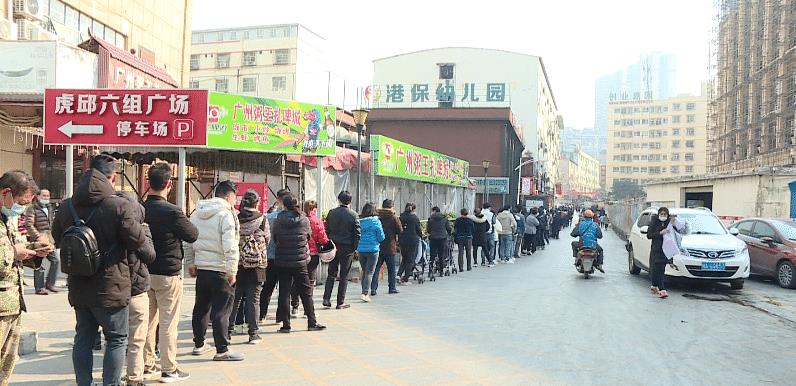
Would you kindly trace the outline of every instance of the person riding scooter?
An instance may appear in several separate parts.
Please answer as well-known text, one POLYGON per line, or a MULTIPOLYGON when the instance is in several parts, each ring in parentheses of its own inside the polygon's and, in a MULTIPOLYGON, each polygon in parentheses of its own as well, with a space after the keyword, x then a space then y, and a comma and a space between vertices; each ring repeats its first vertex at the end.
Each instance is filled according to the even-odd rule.
POLYGON ((601 239, 603 236, 600 227, 593 221, 594 213, 590 210, 584 211, 580 221, 576 227, 571 232, 571 237, 579 237, 579 240, 572 242, 573 257, 577 258, 578 250, 582 248, 594 248, 598 252, 597 257, 597 264, 595 268, 601 272, 605 273, 602 267, 603 261, 603 248, 597 243, 597 239, 601 239))

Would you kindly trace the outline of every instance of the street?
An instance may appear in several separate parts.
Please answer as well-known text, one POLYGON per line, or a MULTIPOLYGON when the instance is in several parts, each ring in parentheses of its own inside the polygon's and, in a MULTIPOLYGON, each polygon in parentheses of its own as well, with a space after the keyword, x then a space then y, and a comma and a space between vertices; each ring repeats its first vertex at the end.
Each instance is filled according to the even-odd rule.
MULTIPOLYGON (((553 240, 547 249, 511 265, 483 268, 419 285, 401 287, 401 295, 386 295, 386 285, 370 305, 358 301, 359 284, 350 285, 351 310, 318 310, 318 319, 330 328, 322 332, 302 332, 303 319, 294 322, 294 334, 277 334, 275 324, 266 325, 261 332, 265 342, 256 346, 246 345, 244 336, 233 336, 233 348, 248 355, 243 363, 213 363, 210 356, 190 357, 190 316, 193 288, 188 288, 180 330, 180 367, 191 374, 190 385, 308 384, 313 385, 447 384, 632 385, 718 385, 793 384, 793 344, 796 340, 796 304, 793 291, 784 290, 770 282, 752 279, 743 291, 731 291, 727 285, 696 285, 686 282, 674 283, 667 301, 650 296, 648 274, 628 275, 623 242, 610 230, 601 242, 606 251, 606 272, 585 281, 573 268, 567 229, 560 240, 553 240)), ((24 329, 39 331, 39 352, 21 358, 11 380, 15 385, 61 385, 73 383, 70 357, 74 318, 63 293, 47 296, 26 296, 30 312, 23 318, 24 329)), ((95 355, 95 370, 99 370, 101 356, 95 355)), ((321 290, 316 289, 316 305, 320 305, 321 290)))

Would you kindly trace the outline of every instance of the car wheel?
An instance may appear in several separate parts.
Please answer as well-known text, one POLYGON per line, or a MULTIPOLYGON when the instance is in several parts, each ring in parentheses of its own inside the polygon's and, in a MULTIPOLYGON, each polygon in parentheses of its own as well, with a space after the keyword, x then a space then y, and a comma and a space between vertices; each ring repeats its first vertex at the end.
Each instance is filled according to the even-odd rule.
POLYGON ((737 280, 732 280, 730 283, 731 288, 734 290, 739 290, 743 289, 744 285, 744 279, 735 279, 737 280))
POLYGON ((776 273, 777 271, 776 279, 778 284, 782 287, 791 289, 796 288, 796 267, 794 267, 794 264, 789 261, 783 261, 778 264, 776 273))
POLYGON ((628 248, 628 261, 629 273, 633 275, 637 275, 641 272, 641 268, 635 263, 634 253, 632 247, 632 246, 628 248))

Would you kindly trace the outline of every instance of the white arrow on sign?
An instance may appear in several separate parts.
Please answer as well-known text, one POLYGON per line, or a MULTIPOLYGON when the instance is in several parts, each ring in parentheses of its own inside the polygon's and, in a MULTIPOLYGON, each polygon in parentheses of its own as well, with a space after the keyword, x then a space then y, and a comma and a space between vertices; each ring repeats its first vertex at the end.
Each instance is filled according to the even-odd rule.
POLYGON ((71 139, 75 134, 97 134, 101 135, 104 131, 104 125, 77 125, 73 124, 73 121, 69 121, 60 127, 58 130, 71 139))

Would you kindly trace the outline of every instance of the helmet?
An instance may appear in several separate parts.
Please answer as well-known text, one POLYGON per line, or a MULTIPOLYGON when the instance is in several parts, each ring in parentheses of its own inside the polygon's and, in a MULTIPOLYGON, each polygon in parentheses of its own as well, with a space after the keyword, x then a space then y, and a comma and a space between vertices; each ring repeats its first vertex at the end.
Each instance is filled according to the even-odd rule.
POLYGON ((592 210, 588 210, 584 211, 583 216, 587 218, 591 218, 594 217, 594 214, 592 210))

